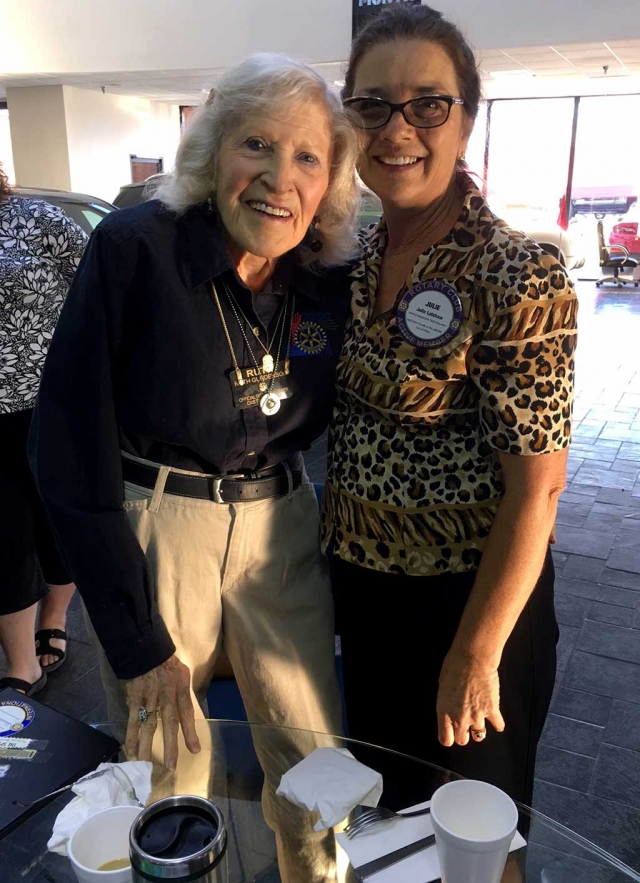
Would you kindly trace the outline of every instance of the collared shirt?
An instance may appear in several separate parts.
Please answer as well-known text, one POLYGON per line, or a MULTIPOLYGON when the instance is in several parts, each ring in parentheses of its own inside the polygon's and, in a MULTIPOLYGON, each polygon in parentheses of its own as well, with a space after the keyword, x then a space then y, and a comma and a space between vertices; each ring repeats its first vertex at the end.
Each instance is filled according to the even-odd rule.
POLYGON ((282 462, 307 447, 324 431, 332 413, 335 368, 348 308, 348 291, 332 271, 321 276, 293 267, 286 291, 256 296, 257 314, 251 292, 241 283, 230 259, 216 211, 204 205, 177 216, 154 201, 112 213, 95 229, 64 306, 46 362, 31 435, 32 458, 39 487, 70 567, 111 665, 120 678, 134 677, 167 659, 174 647, 157 611, 145 557, 123 511, 123 489, 120 451, 185 470, 219 474, 256 470, 282 462), (258 362, 264 353, 250 328, 258 328, 264 345, 270 346, 286 296, 288 308, 283 350, 289 354, 291 398, 283 400, 278 414, 266 417, 256 405, 241 411, 234 407, 229 377, 234 364, 211 288, 214 282, 239 366, 255 365, 224 290, 224 281, 249 321, 239 320, 258 362))
POLYGON ((85 232, 60 209, 46 202, 18 197, 10 197, 0 201, 0 413, 11 413, 33 407, 47 350, 69 286, 78 265, 87 241, 85 232))
POLYGON ((523 234, 512 230, 492 213, 471 180, 460 217, 447 237, 417 258, 407 289, 429 279, 458 294, 462 313, 434 348, 418 347, 401 333, 404 290, 396 308, 371 320, 386 238, 385 222, 362 233, 362 257, 351 274, 352 312, 337 372, 338 393, 330 439, 328 476, 324 498, 323 531, 325 547, 333 537, 336 553, 345 560, 382 571, 427 575, 476 569, 504 490, 498 452, 529 457, 563 449, 569 444, 573 394, 577 304, 574 288, 559 263, 523 234))

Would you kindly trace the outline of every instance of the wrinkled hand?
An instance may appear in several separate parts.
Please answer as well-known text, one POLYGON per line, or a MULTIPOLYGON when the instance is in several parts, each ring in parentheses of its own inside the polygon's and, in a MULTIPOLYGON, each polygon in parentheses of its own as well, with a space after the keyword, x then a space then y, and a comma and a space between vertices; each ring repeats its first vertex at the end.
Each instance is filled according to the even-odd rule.
POLYGON ((181 726, 188 750, 194 754, 200 752, 200 745, 196 731, 194 710, 190 692, 190 670, 174 654, 164 663, 141 676, 124 682, 129 710, 129 717, 124 751, 129 759, 151 760, 151 752, 154 735, 158 725, 158 715, 154 713, 159 707, 164 739, 164 763, 167 769, 175 771, 178 757, 178 733, 181 726), (151 714, 147 722, 141 723, 139 719, 139 710, 142 705, 151 714))
POLYGON ((498 732, 502 732, 506 726, 499 709, 499 676, 496 668, 481 665, 475 660, 456 653, 452 649, 446 657, 440 674, 437 704, 438 730, 438 739, 443 746, 450 747, 454 744, 465 745, 469 742, 470 730, 483 732, 486 728, 486 721, 490 722, 498 732))

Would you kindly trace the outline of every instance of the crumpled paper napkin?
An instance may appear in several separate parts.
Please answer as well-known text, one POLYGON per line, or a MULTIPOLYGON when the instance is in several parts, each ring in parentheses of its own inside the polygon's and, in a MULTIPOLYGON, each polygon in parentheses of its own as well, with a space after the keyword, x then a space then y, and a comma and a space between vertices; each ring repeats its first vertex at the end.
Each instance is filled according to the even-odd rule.
POLYGON ((320 820, 314 827, 314 831, 323 831, 343 821, 357 805, 374 807, 378 804, 383 788, 382 775, 358 762, 348 750, 339 748, 318 748, 283 775, 276 794, 286 797, 293 805, 320 813, 320 820))
MULTIPOLYGON (((87 819, 99 811, 116 806, 137 806, 136 799, 130 794, 130 787, 125 787, 112 774, 108 773, 100 777, 87 781, 79 781, 71 789, 77 796, 60 812, 55 821, 52 834, 47 845, 49 851, 66 856, 68 841, 80 825, 87 819)), ((116 767, 122 770, 128 777, 140 802, 146 805, 151 792, 152 762, 136 761, 118 764, 104 763, 97 766, 97 771, 116 767)))

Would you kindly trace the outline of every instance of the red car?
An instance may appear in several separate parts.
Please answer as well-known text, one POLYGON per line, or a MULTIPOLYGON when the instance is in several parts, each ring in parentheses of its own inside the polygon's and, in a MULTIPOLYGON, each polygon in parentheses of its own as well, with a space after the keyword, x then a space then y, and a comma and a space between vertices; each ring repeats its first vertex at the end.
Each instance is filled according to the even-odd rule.
POLYGON ((625 246, 632 255, 640 255, 640 213, 638 209, 638 203, 634 203, 620 222, 614 225, 609 236, 609 245, 612 246, 618 244, 625 246))

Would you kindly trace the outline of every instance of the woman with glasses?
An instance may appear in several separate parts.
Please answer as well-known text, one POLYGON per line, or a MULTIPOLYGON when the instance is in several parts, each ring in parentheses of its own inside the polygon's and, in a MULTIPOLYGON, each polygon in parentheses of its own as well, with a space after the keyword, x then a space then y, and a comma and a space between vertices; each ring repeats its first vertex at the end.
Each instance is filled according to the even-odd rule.
MULTIPOLYGON (((558 262, 494 215, 467 170, 464 155, 480 102, 480 82, 473 55, 458 29, 431 8, 396 5, 375 19, 354 40, 343 99, 362 135, 359 172, 365 184, 381 198, 384 214, 378 226, 361 231, 361 257, 351 274, 352 312, 340 361, 324 506, 324 541, 335 549, 349 734, 493 783, 524 802, 531 801, 535 754, 554 686, 557 631, 553 599, 554 572, 549 546, 559 496, 564 487, 571 422, 576 320, 576 293, 558 262)), ((397 782, 390 805, 425 799, 418 785, 397 782)))

